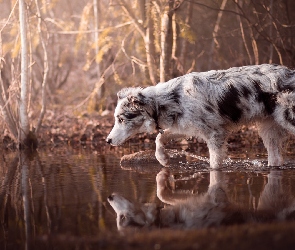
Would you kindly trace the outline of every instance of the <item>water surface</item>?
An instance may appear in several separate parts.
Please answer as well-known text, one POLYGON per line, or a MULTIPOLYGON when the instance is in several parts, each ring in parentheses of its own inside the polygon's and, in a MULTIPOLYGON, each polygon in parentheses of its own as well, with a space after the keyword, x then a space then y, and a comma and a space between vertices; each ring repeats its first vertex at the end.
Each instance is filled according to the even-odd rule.
MULTIPOLYGON (((140 165, 121 168, 120 161, 122 156, 138 150, 138 148, 118 149, 114 150, 109 148, 103 149, 102 152, 68 149, 42 151, 33 156, 20 155, 16 153, 4 153, 0 160, 0 214, 1 222, 0 239, 1 249, 29 249, 36 239, 45 241, 49 235, 78 237, 80 239, 95 237, 104 233, 113 234, 118 234, 115 220, 116 216, 112 208, 107 201, 107 197, 114 192, 118 192, 131 201, 142 202, 154 202, 158 205, 162 205, 156 195, 156 175, 161 168, 159 165, 150 165, 145 166, 143 161, 140 165)), ((283 166, 275 168, 266 167, 266 158, 264 154, 251 150, 242 150, 248 153, 242 158, 228 159, 221 170, 229 199, 235 204, 245 209, 252 210, 270 208, 276 213, 281 213, 288 210, 291 214, 295 209, 295 158, 292 149, 287 157, 287 163, 283 166)), ((210 172, 205 153, 202 157, 192 154, 171 168, 174 180, 171 187, 176 190, 186 190, 195 194, 202 194, 206 193, 210 184, 210 172)), ((241 152, 233 153, 229 156, 240 156, 241 152)))

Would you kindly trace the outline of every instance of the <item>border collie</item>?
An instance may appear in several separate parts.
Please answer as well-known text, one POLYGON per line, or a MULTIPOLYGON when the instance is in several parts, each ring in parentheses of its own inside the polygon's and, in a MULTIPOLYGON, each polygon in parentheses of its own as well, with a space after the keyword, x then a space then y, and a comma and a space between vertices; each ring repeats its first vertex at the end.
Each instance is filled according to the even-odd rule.
POLYGON ((226 156, 227 140, 230 132, 246 124, 255 123, 268 153, 268 166, 278 166, 283 164, 282 151, 282 144, 288 133, 295 135, 295 71, 284 66, 264 64, 258 65, 231 68, 227 70, 212 70, 207 72, 191 73, 154 86, 143 88, 125 88, 118 92, 118 102, 114 113, 115 125, 106 140, 110 145, 118 146, 134 135, 143 132, 154 132, 156 128, 160 132, 156 139, 156 158, 164 166, 169 166, 169 158, 164 148, 165 143, 172 139, 189 137, 193 136, 202 138, 207 144, 209 151, 211 168, 219 168, 226 156))

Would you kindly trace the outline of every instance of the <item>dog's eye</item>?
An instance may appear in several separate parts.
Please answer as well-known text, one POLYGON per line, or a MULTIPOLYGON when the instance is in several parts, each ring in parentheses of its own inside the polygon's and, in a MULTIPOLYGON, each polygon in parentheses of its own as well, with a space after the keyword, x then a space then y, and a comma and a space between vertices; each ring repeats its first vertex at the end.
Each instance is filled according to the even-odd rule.
POLYGON ((129 113, 125 115, 127 119, 132 119, 138 116, 138 114, 136 113, 129 113))

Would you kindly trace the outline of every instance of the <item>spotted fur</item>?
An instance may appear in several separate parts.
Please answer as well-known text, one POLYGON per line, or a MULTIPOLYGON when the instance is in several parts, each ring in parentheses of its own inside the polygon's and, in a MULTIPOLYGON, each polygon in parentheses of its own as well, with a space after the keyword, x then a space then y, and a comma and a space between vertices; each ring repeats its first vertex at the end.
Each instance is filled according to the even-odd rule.
POLYGON ((156 156, 160 163, 165 166, 169 165, 169 158, 165 152, 164 145, 170 139, 176 137, 187 137, 194 136, 202 138, 208 145, 210 157, 210 166, 218 169, 226 155, 226 141, 230 132, 243 124, 256 123, 260 135, 268 152, 268 165, 275 166, 283 164, 282 153, 281 151, 283 140, 288 133, 295 135, 295 71, 279 65, 264 64, 251 66, 236 67, 225 70, 212 70, 207 72, 191 73, 154 86, 143 88, 125 88, 118 93, 118 102, 115 112, 115 124, 106 141, 115 146, 121 144, 134 135, 141 132, 153 132, 157 129, 165 132, 158 135, 156 141, 156 156))

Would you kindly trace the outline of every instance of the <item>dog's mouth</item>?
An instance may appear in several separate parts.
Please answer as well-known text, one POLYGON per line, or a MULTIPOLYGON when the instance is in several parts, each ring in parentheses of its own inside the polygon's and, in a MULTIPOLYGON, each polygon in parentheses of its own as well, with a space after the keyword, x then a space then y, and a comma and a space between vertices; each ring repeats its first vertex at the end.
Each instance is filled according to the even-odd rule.
POLYGON ((107 138, 106 141, 109 145, 116 147, 117 146, 121 146, 127 142, 133 135, 128 136, 126 139, 122 140, 124 141, 114 142, 115 141, 111 138, 107 138))

